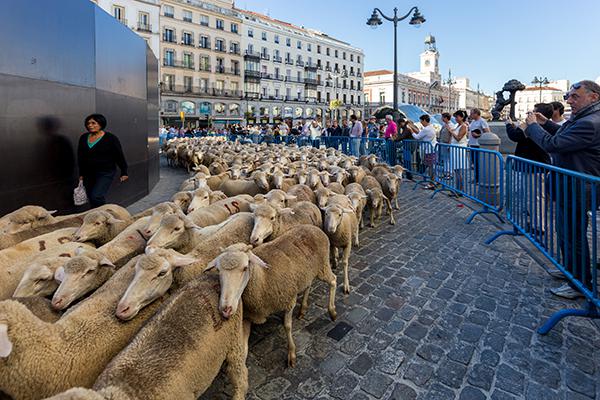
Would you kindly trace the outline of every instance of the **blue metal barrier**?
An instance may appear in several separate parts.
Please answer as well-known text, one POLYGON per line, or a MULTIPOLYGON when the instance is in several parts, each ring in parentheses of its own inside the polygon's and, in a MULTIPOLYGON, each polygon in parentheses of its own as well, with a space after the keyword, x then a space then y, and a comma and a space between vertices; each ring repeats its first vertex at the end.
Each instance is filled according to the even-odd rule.
POLYGON ((434 174, 435 182, 441 186, 433 192, 431 198, 443 191, 448 191, 457 196, 462 195, 481 205, 483 209, 474 211, 467 219, 465 223, 471 223, 476 215, 487 213, 494 214, 500 222, 504 222, 500 214, 504 205, 505 190, 504 183, 504 161, 502 156, 499 152, 490 150, 438 143, 435 148, 437 154, 434 174))
POLYGON ((502 235, 523 235, 551 261, 565 277, 571 286, 582 293, 587 300, 585 309, 566 309, 556 312, 537 332, 546 335, 563 317, 572 316, 600 318, 600 301, 598 293, 597 268, 597 226, 598 190, 600 183, 600 178, 509 155, 506 164, 507 186, 506 217, 513 225, 513 230, 499 232, 485 243, 490 243, 502 235))
POLYGON ((434 184, 434 175, 437 156, 435 147, 429 142, 414 140, 403 140, 399 142, 391 142, 392 151, 395 155, 396 162, 404 167, 407 173, 407 177, 411 180, 414 175, 421 177, 421 180, 415 182, 414 191, 419 185, 434 184))

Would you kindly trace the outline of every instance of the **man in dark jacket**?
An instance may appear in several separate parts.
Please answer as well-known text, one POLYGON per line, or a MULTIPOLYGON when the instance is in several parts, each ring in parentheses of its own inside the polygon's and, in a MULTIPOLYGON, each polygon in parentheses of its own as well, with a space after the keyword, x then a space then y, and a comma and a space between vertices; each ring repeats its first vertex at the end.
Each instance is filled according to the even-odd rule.
MULTIPOLYGON (((534 161, 550 164, 551 162, 549 154, 539 146, 531 139, 525 136, 523 129, 509 119, 506 122, 506 128, 507 134, 510 140, 517 143, 515 151, 515 156, 525 158, 534 161)), ((542 103, 534 105, 534 112, 538 112, 548 119, 552 118, 553 110, 551 104, 542 103)))
MULTIPOLYGON (((548 119, 540 113, 530 113, 526 121, 528 126, 524 134, 551 155, 554 166, 600 177, 600 86, 592 81, 585 80, 573 85, 565 97, 572 110, 572 117, 561 126, 548 119)), ((587 237, 588 217, 587 211, 597 208, 598 204, 592 204, 589 184, 582 186, 578 179, 551 179, 551 194, 556 202, 556 224, 558 244, 562 254, 562 264, 568 273, 590 290, 592 290, 590 257, 587 237)), ((581 293, 570 283, 552 290, 555 295, 567 298, 582 297, 581 293)))

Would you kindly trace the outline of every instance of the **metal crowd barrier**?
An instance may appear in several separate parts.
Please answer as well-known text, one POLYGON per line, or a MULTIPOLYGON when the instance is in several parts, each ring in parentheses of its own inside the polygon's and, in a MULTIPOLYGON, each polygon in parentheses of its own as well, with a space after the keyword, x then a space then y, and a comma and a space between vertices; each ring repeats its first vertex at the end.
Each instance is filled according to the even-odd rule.
POLYGON ((408 179, 413 179, 413 176, 418 176, 422 179, 415 182, 414 190, 420 185, 434 184, 434 178, 437 159, 436 148, 429 142, 414 140, 403 140, 399 142, 391 142, 390 146, 396 162, 405 168, 408 179))
POLYGON ((541 334, 547 334, 563 317, 572 316, 600 318, 600 303, 597 276, 598 272, 597 257, 598 244, 597 209, 599 204, 598 193, 600 178, 513 156, 508 156, 506 164, 507 186, 506 217, 513 224, 513 230, 499 232, 485 243, 489 244, 502 235, 523 235, 556 266, 568 281, 571 286, 581 292, 586 298, 586 307, 582 309, 564 309, 557 312, 537 331, 541 334))
POLYGON ((505 190, 504 183, 504 159, 499 152, 490 150, 438 143, 436 147, 436 163, 434 169, 434 181, 441 186, 433 192, 431 199, 438 193, 444 191, 449 191, 457 196, 462 195, 481 205, 482 209, 474 211, 467 219, 465 223, 471 223, 477 214, 490 213, 496 216, 500 222, 504 222, 500 214, 504 205, 505 190))

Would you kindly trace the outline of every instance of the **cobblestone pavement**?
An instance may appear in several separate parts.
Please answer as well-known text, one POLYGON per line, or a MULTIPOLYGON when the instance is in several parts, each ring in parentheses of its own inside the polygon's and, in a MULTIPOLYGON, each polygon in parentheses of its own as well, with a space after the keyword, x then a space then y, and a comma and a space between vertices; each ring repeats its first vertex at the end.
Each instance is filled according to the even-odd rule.
MULTIPOLYGON (((296 369, 285 368, 287 350, 281 315, 271 317, 265 324, 253 327, 248 360, 250 379, 249 399, 341 399, 345 400, 388 399, 405 400, 424 399, 497 400, 520 399, 553 400, 600 399, 600 325, 587 319, 567 318, 547 336, 539 336, 534 330, 555 310, 575 306, 574 302, 562 302, 548 293, 548 288, 558 285, 514 238, 504 237, 487 247, 483 242, 499 228, 480 216, 470 226, 463 223, 472 210, 443 195, 429 201, 430 190, 412 190, 412 184, 404 183, 400 195, 401 210, 396 214, 397 225, 392 226, 386 223, 361 231, 361 248, 353 250, 350 266, 351 294, 344 296, 340 286, 337 293, 338 320, 331 323, 326 312, 326 287, 319 282, 311 294, 311 304, 304 320, 294 319, 294 337, 299 350, 296 369)), ((230 398, 227 379, 221 374, 202 399, 230 398)), ((163 170, 163 178, 183 180, 182 175, 163 170)), ((158 184, 156 191, 166 186, 158 184)))

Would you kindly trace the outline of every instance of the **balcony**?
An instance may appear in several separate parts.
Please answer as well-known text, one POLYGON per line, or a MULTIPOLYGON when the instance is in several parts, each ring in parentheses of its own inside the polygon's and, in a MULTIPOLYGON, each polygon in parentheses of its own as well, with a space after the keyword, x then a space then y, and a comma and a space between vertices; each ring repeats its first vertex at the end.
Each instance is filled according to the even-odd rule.
POLYGON ((174 14, 173 13, 169 13, 165 12, 163 14, 164 17, 173 18, 174 18, 174 14))
POLYGON ((304 83, 307 85, 317 86, 319 83, 320 82, 316 79, 312 78, 304 78, 304 83))
POLYGON ((239 68, 225 68, 227 67, 221 65, 217 65, 215 68, 215 73, 222 74, 234 75, 238 75, 239 76, 241 72, 240 72, 239 68))
POLYGON ((287 82, 296 83, 302 83, 305 81, 301 78, 296 78, 289 76, 287 76, 285 81, 287 82))
POLYGON ((260 53, 249 50, 245 50, 244 55, 245 58, 253 58, 258 60, 261 58, 261 54, 260 53))
POLYGON ((185 15, 182 19, 183 21, 188 22, 193 22, 192 18, 190 17, 185 17, 185 15))
POLYGON ((262 60, 268 60, 266 61, 270 60, 270 55, 269 55, 265 53, 261 53, 261 55, 260 56, 262 60))
POLYGON ((220 46, 216 45, 214 49, 217 52, 226 53, 227 51, 225 47, 226 46, 220 46))
POLYGON ((211 72, 211 65, 209 64, 200 64, 199 67, 199 71, 204 72, 211 72))
POLYGON ((209 96, 214 97, 242 98, 243 95, 241 91, 237 90, 222 89, 202 87, 195 86, 181 85, 162 85, 162 93, 175 94, 180 94, 192 96, 205 97, 209 96))
POLYGON ((210 41, 202 41, 202 39, 199 43, 198 47, 201 48, 205 49, 209 49, 211 48, 210 41))
POLYGON ((188 37, 187 40, 185 36, 182 38, 181 45, 194 47, 194 41, 192 37, 188 37))
POLYGON ((303 67, 304 67, 305 63, 301 60, 297 60, 296 62, 296 66, 303 67))
POLYGON ((274 80, 284 81, 285 79, 286 78, 282 75, 278 74, 274 74, 273 77, 274 80))
POLYGON ((163 59, 163 66, 167 67, 180 68, 189 69, 194 70, 195 68, 194 63, 191 61, 186 61, 170 59, 163 59))
POLYGON ((355 72, 351 70, 349 74, 349 76, 355 76, 355 72))
POLYGON ((279 56, 274 56, 273 58, 273 62, 282 63, 282 58, 279 56))
POLYGON ((285 62, 285 64, 292 65, 294 65, 294 61, 290 59, 286 59, 285 62))
POLYGON ((260 93, 258 92, 245 92, 244 98, 245 97, 247 99, 256 99, 260 98, 260 93))
POLYGON ((163 34, 163 41, 166 42, 173 43, 177 43, 177 39, 175 34, 163 34))
POLYGON ((362 77, 362 73, 361 72, 357 72, 357 77, 362 77))
POLYGON ((312 97, 305 96, 307 97, 304 98, 307 103, 314 103, 316 104, 317 102, 317 98, 315 97, 310 96, 312 97))
POLYGON ((259 79, 261 78, 261 74, 259 71, 251 70, 245 70, 245 71, 244 75, 246 79, 259 79))
POLYGON ((272 80, 273 79, 273 75, 269 73, 262 72, 261 74, 261 78, 264 79, 272 80))
POLYGON ((304 66, 306 68, 304 69, 309 69, 316 70, 318 67, 318 65, 314 63, 310 62, 306 62, 304 66))
POLYGON ((332 70, 331 66, 326 66, 325 69, 325 71, 330 72, 332 72, 332 70))
POLYGON ((230 48, 229 53, 231 54, 240 55, 241 53, 240 49, 238 48, 230 48))
POLYGON ((138 22, 137 25, 137 30, 143 32, 152 33, 152 27, 150 24, 142 22, 138 22))

